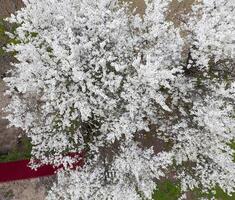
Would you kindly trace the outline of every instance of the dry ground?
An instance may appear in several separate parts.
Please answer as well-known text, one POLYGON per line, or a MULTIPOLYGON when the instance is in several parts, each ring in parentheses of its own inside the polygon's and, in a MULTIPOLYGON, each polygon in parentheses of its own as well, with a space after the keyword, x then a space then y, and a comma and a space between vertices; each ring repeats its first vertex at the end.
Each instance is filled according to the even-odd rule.
POLYGON ((6 17, 10 15, 12 13, 13 13, 19 9, 23 6, 23 4, 21 0, 0 0, 0 17, 6 17))
MULTIPOLYGON (((7 128, 8 122, 6 119, 2 119, 1 117, 0 122, 0 155, 5 154, 13 148, 17 143, 17 137, 19 132, 20 131, 14 128, 7 128)), ((0 81, 0 109, 4 108, 9 100, 8 98, 3 95, 5 88, 3 81, 0 81)), ((2 118, 3 114, 2 110, 0 110, 0 111, 0 115, 2 118)))
POLYGON ((0 184, 0 200, 44 200, 47 192, 48 190, 51 186, 54 180, 54 177, 44 177, 42 178, 18 181, 8 183, 4 183, 0 184))

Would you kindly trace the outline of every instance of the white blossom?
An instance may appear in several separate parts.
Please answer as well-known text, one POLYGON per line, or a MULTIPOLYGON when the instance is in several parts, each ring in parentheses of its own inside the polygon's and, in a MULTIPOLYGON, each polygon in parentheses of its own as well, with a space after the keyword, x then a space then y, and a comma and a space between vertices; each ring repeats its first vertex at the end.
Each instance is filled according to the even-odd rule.
POLYGON ((116 0, 29 0, 25 1, 25 7, 7 20, 19 24, 14 36, 19 40, 19 44, 9 45, 8 50, 16 53, 17 61, 10 77, 5 78, 9 88, 8 93, 13 98, 7 110, 11 125, 22 128, 31 139, 33 145, 31 162, 34 169, 43 164, 64 165, 65 169, 58 172, 58 179, 49 193, 47 200, 67 199, 98 200, 102 199, 113 200, 139 200, 151 197, 153 191, 162 177, 173 178, 180 182, 182 192, 199 188, 208 191, 218 186, 229 194, 235 191, 235 164, 233 160, 234 150, 228 145, 235 140, 234 102, 235 98, 234 45, 234 15, 235 6, 232 0, 202 0, 193 5, 192 10, 183 26, 177 28, 166 16, 169 9, 170 0, 152 0, 146 1, 145 15, 130 14, 127 4, 122 4, 116 0), (85 155, 83 167, 72 171, 69 167, 80 158, 67 156, 69 152, 83 152, 85 155), (187 32, 186 37, 181 31, 187 32))

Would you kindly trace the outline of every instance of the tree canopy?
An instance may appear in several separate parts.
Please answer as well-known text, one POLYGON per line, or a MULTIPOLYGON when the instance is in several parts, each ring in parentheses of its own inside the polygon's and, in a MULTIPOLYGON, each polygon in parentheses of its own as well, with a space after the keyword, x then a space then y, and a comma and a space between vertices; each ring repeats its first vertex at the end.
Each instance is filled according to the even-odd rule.
POLYGON ((146 0, 145 15, 131 14, 127 3, 121 3, 116 0, 24 0, 25 7, 7 20, 19 25, 14 34, 8 33, 10 37, 17 39, 17 43, 8 46, 8 51, 14 51, 18 62, 14 64, 14 68, 5 79, 9 88, 7 94, 11 96, 12 101, 6 109, 11 125, 22 128, 32 140, 32 168, 43 164, 64 165, 64 169, 59 171, 58 179, 48 195, 48 199, 53 200, 62 199, 81 200, 135 200, 150 199, 157 184, 164 177, 180 182, 182 194, 195 188, 201 188, 206 192, 218 186, 229 194, 235 191, 235 164, 233 160, 233 150, 230 145, 235 140, 235 115, 234 111, 235 91, 235 42, 235 6, 232 0, 202 0, 195 2, 190 13, 181 17, 182 25, 178 27, 166 17, 172 0, 146 0), (67 156, 69 152, 85 152, 85 165, 75 170, 69 168, 78 159, 67 156))

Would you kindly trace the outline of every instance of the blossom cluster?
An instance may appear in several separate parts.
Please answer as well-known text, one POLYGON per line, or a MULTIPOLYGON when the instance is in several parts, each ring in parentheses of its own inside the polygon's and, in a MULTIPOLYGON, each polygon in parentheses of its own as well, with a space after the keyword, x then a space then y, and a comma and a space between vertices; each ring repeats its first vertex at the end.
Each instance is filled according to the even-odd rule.
POLYGON ((101 200, 99 199, 121 200, 128 199, 132 200, 151 199, 151 195, 159 180, 163 177, 172 178, 180 182, 183 193, 198 187, 208 191, 218 186, 228 193, 235 192, 235 165, 230 144, 235 138, 235 119, 234 115, 235 87, 235 58, 234 49, 235 23, 234 14, 235 6, 232 0, 202 0, 192 5, 192 12, 186 16, 186 22, 178 28, 167 17, 171 0, 152 0, 146 1, 145 15, 131 14, 128 5, 115 0, 24 0, 25 7, 9 18, 10 22, 20 24, 14 34, 8 35, 17 39, 19 44, 9 45, 8 51, 16 52, 17 63, 15 63, 10 77, 5 78, 9 88, 7 92, 12 100, 7 109, 8 118, 12 125, 23 129, 32 140, 32 166, 37 167, 41 164, 65 165, 65 169, 59 171, 58 179, 48 196, 49 200, 64 199, 101 200), (68 169, 76 159, 66 156, 69 152, 81 152, 85 152, 85 166, 76 170, 68 169))

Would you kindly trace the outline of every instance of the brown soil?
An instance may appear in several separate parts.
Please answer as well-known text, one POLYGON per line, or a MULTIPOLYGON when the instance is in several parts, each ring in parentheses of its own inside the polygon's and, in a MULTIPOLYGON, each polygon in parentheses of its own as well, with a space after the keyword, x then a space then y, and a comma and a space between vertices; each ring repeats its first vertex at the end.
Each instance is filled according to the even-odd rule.
POLYGON ((145 11, 146 6, 144 0, 119 0, 122 2, 127 2, 131 3, 131 9, 136 9, 136 13, 140 13, 138 14, 143 15, 145 11))
POLYGON ((0 18, 2 18, 10 16, 11 13, 15 13, 18 10, 23 6, 23 4, 21 0, 0 0, 0 18))
MULTIPOLYGON (((170 4, 170 8, 167 17, 169 20, 173 21, 176 26, 179 26, 182 21, 182 15, 189 13, 191 10, 191 8, 192 4, 196 2, 198 0, 184 0, 180 2, 177 0, 172 0, 172 1, 170 4)), ((134 9, 136 8, 136 13, 138 13, 141 15, 143 15, 145 13, 146 5, 144 1, 145 0, 119 0, 122 2, 131 2, 131 8, 134 9)))
POLYGON ((1 110, 6 107, 10 99, 6 96, 4 94, 6 88, 3 81, 0 81, 0 155, 2 155, 6 154, 18 145, 17 144, 18 136, 23 132, 19 129, 15 128, 8 128, 8 124, 9 124, 8 120, 4 119, 5 113, 1 110))
POLYGON ((170 4, 170 8, 167 18, 172 21, 177 26, 178 26, 182 23, 184 23, 183 17, 181 16, 185 15, 191 11, 191 9, 192 5, 197 1, 195 0, 186 0, 179 2, 177 1, 179 0, 172 0, 172 3, 170 4))
POLYGON ((46 177, 35 179, 34 179, 19 181, 4 183, 0 185, 0 200, 44 200, 47 192, 52 185, 54 181, 55 177, 53 176, 51 177, 46 177))

